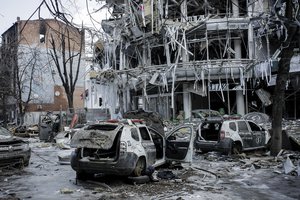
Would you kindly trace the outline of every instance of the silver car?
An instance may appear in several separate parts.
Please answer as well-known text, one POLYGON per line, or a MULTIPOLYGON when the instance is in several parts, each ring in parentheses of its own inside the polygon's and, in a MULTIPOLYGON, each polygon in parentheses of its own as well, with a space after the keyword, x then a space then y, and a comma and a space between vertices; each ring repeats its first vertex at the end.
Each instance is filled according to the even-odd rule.
POLYGON ((227 121, 219 120, 205 120, 199 125, 198 134, 195 140, 195 148, 203 152, 214 151, 219 151, 225 153, 239 153, 243 151, 264 148, 268 147, 268 144, 270 144, 271 137, 269 132, 254 122, 250 120, 237 119, 239 120, 225 120, 227 121))
POLYGON ((31 154, 31 150, 29 146, 28 142, 27 142, 20 138, 13 136, 10 131, 2 127, 0 127, 0 166, 3 167, 10 167, 8 166, 17 167, 28 166, 31 154))

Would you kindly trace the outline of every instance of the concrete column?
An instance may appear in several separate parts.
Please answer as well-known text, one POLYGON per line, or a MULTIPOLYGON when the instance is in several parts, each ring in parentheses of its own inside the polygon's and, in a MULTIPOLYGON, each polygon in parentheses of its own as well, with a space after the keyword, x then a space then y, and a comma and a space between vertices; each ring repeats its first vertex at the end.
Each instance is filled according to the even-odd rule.
MULTIPOLYGON (((187 22, 187 0, 184 0, 181 5, 181 11, 182 15, 181 18, 181 22, 187 22)), ((185 42, 184 44, 181 44, 185 46, 183 47, 186 47, 181 49, 182 62, 188 62, 189 60, 189 56, 186 50, 187 49, 189 48, 187 46, 185 42)), ((185 34, 183 34, 183 37, 185 37, 185 34)), ((186 37, 185 40, 186 42, 186 37)))
POLYGON ((232 9, 233 17, 238 17, 239 15, 239 4, 238 0, 232 0, 232 9))
POLYGON ((183 84, 183 101, 184 113, 185 119, 190 118, 191 114, 191 94, 192 93, 188 92, 187 88, 188 90, 188 84, 183 84))
POLYGON ((236 93, 236 100, 237 110, 237 114, 244 115, 245 113, 245 105, 243 91, 241 90, 237 90, 236 93))
MULTIPOLYGON (((237 90, 236 93, 236 100, 237 110, 237 114, 244 115, 245 113, 245 102, 243 92, 242 90, 237 90)), ((235 59, 241 59, 242 55, 241 54, 241 39, 236 39, 235 38, 234 43, 235 59)), ((232 0, 232 7, 233 17, 239 17, 239 5, 238 0, 232 0)))
MULTIPOLYGON (((243 92, 242 90, 237 90, 236 93, 236 98, 237 110, 237 114, 244 115, 245 113, 245 102, 243 92)), ((241 57, 241 40, 239 39, 235 39, 234 42, 235 58, 236 59, 240 59, 241 57)))
POLYGON ((234 40, 234 44, 235 58, 237 59, 241 59, 242 55, 241 54, 241 39, 236 39, 234 40))
MULTIPOLYGON (((254 45, 254 41, 253 37, 254 35, 253 28, 251 20, 248 26, 248 47, 249 55, 249 59, 253 59, 254 57, 254 52, 255 50, 254 45)), ((254 6, 253 2, 252 4, 248 5, 248 16, 249 18, 253 17, 254 6)))
POLYGON ((127 101, 126 105, 127 105, 125 110, 124 111, 126 112, 130 110, 132 110, 132 108, 131 101, 132 103, 131 99, 130 90, 128 86, 126 89, 127 101))
POLYGON ((187 0, 183 0, 181 4, 181 22, 186 22, 187 20, 187 0))

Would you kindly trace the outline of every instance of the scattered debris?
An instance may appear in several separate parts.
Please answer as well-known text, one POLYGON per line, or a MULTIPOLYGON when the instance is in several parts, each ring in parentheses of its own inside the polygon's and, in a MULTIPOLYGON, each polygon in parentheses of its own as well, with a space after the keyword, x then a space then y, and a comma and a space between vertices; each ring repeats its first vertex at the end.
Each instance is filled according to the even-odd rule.
POLYGON ((157 173, 157 177, 163 179, 169 179, 167 180, 173 179, 177 179, 178 177, 171 171, 160 171, 157 173))
MULTIPOLYGON (((93 181, 89 180, 88 180, 85 182, 97 185, 102 187, 112 192, 113 190, 111 187, 104 183, 100 182, 93 181)), ((98 187, 97 191, 99 189, 98 187)))
POLYGON ((73 150, 73 149, 69 150, 65 150, 58 153, 58 163, 62 165, 70 165, 71 154, 73 150))
POLYGON ((74 191, 70 189, 66 188, 64 188, 60 190, 60 193, 63 194, 72 194, 74 191))

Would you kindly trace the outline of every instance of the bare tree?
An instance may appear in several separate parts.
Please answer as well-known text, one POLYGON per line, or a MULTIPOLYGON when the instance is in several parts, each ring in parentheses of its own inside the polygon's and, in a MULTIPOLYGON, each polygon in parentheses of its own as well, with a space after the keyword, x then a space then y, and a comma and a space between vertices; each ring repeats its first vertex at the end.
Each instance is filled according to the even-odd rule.
POLYGON ((1 99, 2 115, 6 120, 8 106, 12 110, 18 109, 17 116, 21 125, 24 121, 24 117, 27 110, 29 104, 33 99, 33 89, 35 80, 34 79, 38 66, 39 53, 37 49, 28 47, 24 48, 20 47, 19 41, 15 40, 13 42, 5 44, 1 47, 1 81, 0 79, 1 88, 0 95, 1 99))
MULTIPOLYGON (((299 36, 299 24, 294 20, 298 18, 298 13, 297 9, 294 9, 294 5, 291 0, 287 0, 286 2, 285 16, 280 18, 286 28, 286 32, 287 36, 286 40, 281 45, 282 50, 280 56, 279 66, 277 75, 276 84, 273 96, 272 119, 272 127, 273 133, 272 137, 271 154, 274 156, 278 154, 281 149, 282 145, 282 122, 283 110, 285 103, 285 95, 286 83, 288 79, 289 75, 290 65, 291 59, 294 54, 294 49, 297 44, 299 36)), ((299 6, 299 0, 298 2, 298 8, 299 6)))
POLYGON ((79 74, 81 59, 83 51, 84 45, 84 29, 80 30, 76 29, 80 35, 80 39, 79 44, 75 41, 75 39, 70 32, 69 28, 66 26, 64 31, 60 31, 56 33, 58 37, 51 35, 50 43, 52 47, 52 50, 50 50, 50 54, 55 64, 59 76, 66 93, 68 102, 68 106, 71 112, 73 112, 74 108, 73 96, 78 78, 79 74), (75 46, 79 45, 79 49, 75 46), (74 59, 77 58, 77 60, 74 59))
POLYGON ((37 70, 38 65, 37 64, 38 57, 38 53, 37 49, 33 48, 31 48, 29 53, 25 52, 19 52, 18 54, 19 58, 19 62, 18 66, 15 71, 16 72, 15 77, 16 75, 16 91, 15 96, 17 103, 19 114, 20 124, 23 124, 25 114, 28 108, 29 103, 34 99, 33 94, 34 77, 37 70))
POLYGON ((6 64, 5 59, 8 54, 5 53, 5 48, 2 48, 1 46, 0 69, 0 110, 1 110, 0 117, 1 115, 0 120, 2 120, 4 122, 4 126, 5 125, 8 119, 7 116, 7 110, 9 95, 13 94, 12 93, 11 87, 9 87, 10 83, 7 79, 8 76, 9 78, 9 73, 5 64, 6 64))

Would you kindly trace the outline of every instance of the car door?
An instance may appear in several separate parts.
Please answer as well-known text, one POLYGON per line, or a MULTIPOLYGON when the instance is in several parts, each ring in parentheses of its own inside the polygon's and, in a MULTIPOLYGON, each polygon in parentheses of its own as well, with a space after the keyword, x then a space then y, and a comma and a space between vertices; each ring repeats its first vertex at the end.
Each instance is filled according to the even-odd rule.
POLYGON ((237 121, 238 130, 238 134, 239 134, 242 140, 243 144, 243 148, 247 148, 252 147, 253 137, 251 131, 250 131, 246 122, 247 121, 242 120, 238 120, 240 121, 237 121))
POLYGON ((196 133, 196 137, 195 141, 194 146, 197 150, 201 150, 203 152, 213 151, 217 150, 217 145, 220 138, 220 130, 222 123, 219 121, 205 121, 199 125, 198 133, 196 133))
POLYGON ((260 127, 253 122, 251 121, 247 121, 250 127, 252 134, 252 147, 259 147, 264 146, 265 142, 265 134, 260 127))
POLYGON ((139 127, 139 129, 141 136, 141 143, 143 147, 145 150, 148 165, 151 165, 155 163, 156 157, 156 149, 149 132, 147 128, 145 127, 139 127))
POLYGON ((166 160, 173 160, 185 162, 191 162, 192 160, 193 146, 194 134, 193 125, 191 124, 186 124, 188 125, 184 125, 177 127, 173 130, 167 134, 166 141, 166 151, 165 149, 166 155, 166 160))

